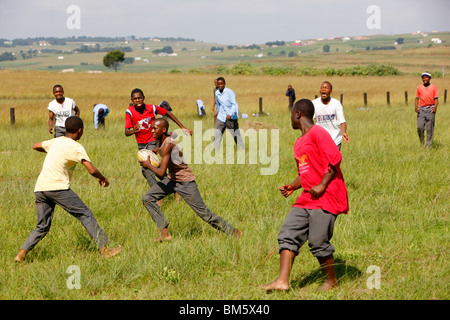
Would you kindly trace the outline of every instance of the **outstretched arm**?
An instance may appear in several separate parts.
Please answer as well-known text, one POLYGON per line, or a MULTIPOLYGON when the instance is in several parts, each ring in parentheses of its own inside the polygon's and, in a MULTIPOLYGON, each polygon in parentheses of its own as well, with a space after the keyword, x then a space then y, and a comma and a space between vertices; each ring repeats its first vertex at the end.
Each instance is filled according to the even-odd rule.
POLYGON ((166 115, 172 120, 181 128, 184 133, 188 135, 192 135, 193 131, 185 127, 184 126, 175 116, 174 114, 169 111, 167 111, 166 115))
POLYGON ((104 185, 104 187, 108 187, 109 186, 109 182, 96 167, 93 166, 91 162, 84 160, 82 160, 82 163, 88 171, 93 177, 97 178, 100 185, 100 186, 104 185))
POLYGON ((32 148, 37 151, 42 152, 46 152, 44 148, 42 146, 42 142, 37 142, 33 144, 32 148))

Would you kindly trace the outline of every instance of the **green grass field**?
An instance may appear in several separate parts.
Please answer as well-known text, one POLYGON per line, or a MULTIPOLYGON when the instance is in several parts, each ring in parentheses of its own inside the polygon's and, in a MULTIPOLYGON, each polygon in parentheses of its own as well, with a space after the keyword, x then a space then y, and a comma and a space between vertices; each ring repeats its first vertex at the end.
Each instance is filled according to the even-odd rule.
MULTIPOLYGON (((176 203, 172 195, 165 199, 162 210, 171 223, 170 227, 174 240, 169 243, 152 243, 159 231, 140 201, 148 187, 136 158, 136 139, 124 135, 124 114, 131 90, 137 86, 143 89, 149 103, 158 103, 164 99, 170 102, 177 117, 191 130, 200 121, 204 132, 214 126, 211 111, 212 79, 210 75, 113 73, 93 75, 82 73, 65 74, 46 72, 2 70, 0 76, 0 226, 3 231, 0 236, 0 298, 8 300, 23 299, 66 300, 108 299, 195 300, 321 300, 416 300, 449 299, 449 179, 450 111, 442 99, 437 113, 434 146, 429 150, 419 147, 412 98, 420 78, 412 76, 384 77, 331 77, 335 97, 344 92, 344 109, 351 143, 342 146, 343 160, 341 166, 348 189, 350 214, 338 217, 333 238, 339 287, 327 293, 317 292, 323 277, 316 260, 305 245, 296 259, 291 275, 291 291, 267 294, 258 287, 275 279, 279 270, 277 243, 278 231, 299 191, 285 200, 277 189, 283 184, 292 182, 297 175, 292 146, 300 133, 291 129, 284 90, 290 82, 297 91, 297 98, 314 98, 324 78, 320 77, 262 77, 228 76, 227 85, 234 90, 242 113, 252 114, 258 111, 258 98, 263 96, 264 110, 269 116, 240 119, 241 129, 277 129, 279 133, 278 151, 279 169, 275 175, 260 175, 263 164, 191 164, 202 196, 212 210, 243 231, 243 239, 237 240, 218 232, 199 219, 183 201, 176 203), (72 188, 91 209, 110 239, 111 246, 122 245, 123 253, 109 260, 102 259, 82 225, 62 209, 57 208, 50 233, 29 254, 25 263, 16 265, 13 259, 36 223, 33 189, 45 155, 31 150, 32 143, 52 138, 47 131, 47 103, 52 100, 51 87, 56 83, 62 83, 67 97, 75 98, 85 122, 85 133, 81 140, 93 162, 111 182, 110 188, 101 188, 80 164, 74 172, 72 188), (92 120, 92 104, 104 102, 112 108, 104 131, 94 131, 92 120), (71 276, 67 271, 70 266, 79 266, 81 289, 68 289, 67 282, 71 276), (368 282, 372 274, 367 272, 372 265, 380 269, 380 289, 370 289, 368 282), (204 99, 208 115, 200 120, 196 114, 195 99, 204 99), (10 126, 10 108, 15 108, 16 125, 10 126), (392 91, 391 106, 386 105, 385 91, 392 91), (410 92, 410 103, 405 106, 403 94, 406 89, 410 92), (369 104, 364 107, 362 92, 368 92, 369 104)), ((450 82, 446 78, 431 80, 439 87, 441 95, 450 82)), ((207 147, 209 141, 203 141, 202 150, 207 147)))

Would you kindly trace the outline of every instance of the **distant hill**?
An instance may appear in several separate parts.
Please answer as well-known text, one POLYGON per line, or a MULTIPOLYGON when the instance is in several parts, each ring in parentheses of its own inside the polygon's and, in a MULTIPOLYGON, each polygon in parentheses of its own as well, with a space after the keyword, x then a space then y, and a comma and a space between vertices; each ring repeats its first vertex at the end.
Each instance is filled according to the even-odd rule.
POLYGON ((427 34, 419 32, 408 34, 341 37, 325 39, 294 39, 290 41, 272 41, 262 44, 255 44, 240 46, 216 43, 206 43, 184 38, 170 38, 102 37, 40 38, 17 39, 9 40, 0 38, 0 68, 6 69, 60 71, 71 68, 76 72, 111 72, 101 64, 103 57, 109 50, 118 49, 126 52, 126 63, 122 65, 121 72, 160 72, 183 73, 215 73, 246 72, 260 74, 272 74, 303 73, 309 70, 310 74, 322 72, 326 67, 331 74, 340 74, 352 67, 374 64, 392 67, 402 73, 416 73, 424 69, 439 73, 449 67, 449 56, 450 32, 435 32, 427 34), (247 68, 247 71, 236 71, 237 66, 247 68))

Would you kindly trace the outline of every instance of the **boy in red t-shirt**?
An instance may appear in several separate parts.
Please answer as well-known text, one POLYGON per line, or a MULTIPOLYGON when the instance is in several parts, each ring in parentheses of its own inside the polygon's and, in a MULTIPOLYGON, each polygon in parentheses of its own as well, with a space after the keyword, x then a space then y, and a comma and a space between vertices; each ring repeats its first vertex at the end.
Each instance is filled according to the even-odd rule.
MULTIPOLYGON (((192 135, 192 130, 186 128, 181 123, 171 112, 161 107, 154 105, 149 105, 145 104, 145 97, 142 90, 136 87, 131 93, 131 97, 132 105, 126 110, 125 125, 125 135, 128 136, 135 135, 139 150, 144 149, 154 150, 156 147, 156 143, 152 133, 151 125, 157 115, 166 116, 177 124, 185 134, 192 135)), ((149 169, 142 167, 142 173, 149 183, 150 187, 157 182, 154 174, 149 169)))
POLYGON ((293 129, 300 129, 302 134, 294 144, 294 154, 299 174, 293 183, 282 186, 280 190, 283 196, 287 197, 301 187, 303 191, 294 204, 279 231, 278 238, 280 257, 280 272, 278 278, 271 283, 260 287, 268 291, 277 290, 288 290, 290 271, 295 258, 303 244, 308 241, 310 251, 318 260, 326 275, 326 280, 320 289, 328 290, 338 285, 335 272, 333 255, 334 249, 330 242, 333 232, 335 220, 339 214, 348 212, 348 202, 347 191, 340 167, 342 156, 336 145, 327 131, 313 122, 314 106, 309 99, 301 99, 295 103, 291 115, 291 121, 293 129))
POLYGON ((430 83, 431 78, 431 74, 428 72, 424 72, 421 77, 423 82, 423 84, 417 86, 417 92, 415 102, 415 111, 417 114, 417 128, 420 142, 423 146, 424 142, 424 131, 427 130, 427 136, 426 147, 431 147, 433 139, 434 133, 435 119, 435 115, 437 110, 438 102, 438 90, 435 85, 430 83))

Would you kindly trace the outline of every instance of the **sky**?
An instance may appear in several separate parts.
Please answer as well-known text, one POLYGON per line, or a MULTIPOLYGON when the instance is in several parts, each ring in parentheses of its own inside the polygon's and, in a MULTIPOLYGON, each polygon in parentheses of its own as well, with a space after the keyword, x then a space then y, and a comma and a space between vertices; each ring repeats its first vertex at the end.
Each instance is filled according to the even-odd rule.
POLYGON ((289 41, 310 39, 383 34, 403 34, 417 32, 450 31, 450 0, 276 0, 56 0, 0 0, 0 39, 8 39, 44 37, 100 36, 111 37, 121 36, 150 37, 182 37, 210 43, 238 45, 265 43, 271 41, 289 41))

